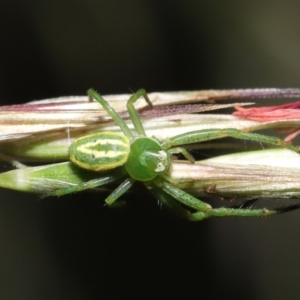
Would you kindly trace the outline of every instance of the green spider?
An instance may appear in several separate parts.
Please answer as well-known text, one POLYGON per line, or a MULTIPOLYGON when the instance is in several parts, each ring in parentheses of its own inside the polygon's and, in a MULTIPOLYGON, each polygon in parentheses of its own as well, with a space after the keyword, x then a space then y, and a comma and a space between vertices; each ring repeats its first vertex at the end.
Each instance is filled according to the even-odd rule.
POLYGON ((199 221, 209 217, 238 216, 252 217, 272 215, 279 212, 276 210, 232 208, 215 208, 171 184, 166 180, 172 161, 172 154, 181 154, 191 163, 195 162, 193 156, 184 148, 178 146, 201 142, 228 136, 235 138, 250 140, 284 147, 298 152, 297 148, 277 138, 258 134, 242 132, 236 129, 213 129, 193 131, 178 135, 168 139, 162 140, 147 136, 137 112, 133 105, 142 95, 151 107, 150 101, 145 90, 141 89, 130 97, 127 103, 127 109, 135 129, 131 131, 126 123, 101 95, 91 88, 87 94, 99 102, 124 133, 102 132, 82 137, 76 140, 70 145, 69 152, 70 160, 79 167, 90 171, 101 172, 102 177, 67 188, 57 190, 51 195, 62 195, 96 187, 123 179, 122 183, 105 199, 106 206, 114 206, 121 202, 116 200, 132 187, 136 181, 142 182, 160 202, 169 207, 179 215, 193 221, 199 221))

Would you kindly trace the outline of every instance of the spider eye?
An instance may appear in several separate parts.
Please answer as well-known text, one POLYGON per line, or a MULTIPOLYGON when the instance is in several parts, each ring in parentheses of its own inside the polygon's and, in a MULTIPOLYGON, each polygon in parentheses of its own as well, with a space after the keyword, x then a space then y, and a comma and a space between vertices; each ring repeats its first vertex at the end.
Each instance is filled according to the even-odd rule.
POLYGON ((165 171, 165 165, 164 164, 160 162, 161 163, 158 163, 156 168, 155 171, 155 172, 160 173, 165 171))
POLYGON ((154 171, 157 173, 160 173, 165 171, 167 166, 168 166, 168 162, 167 157, 168 159, 167 153, 164 151, 162 150, 158 152, 157 158, 159 161, 158 160, 157 165, 154 171))
POLYGON ((158 157, 161 161, 165 161, 167 158, 167 153, 164 151, 162 150, 158 152, 159 156, 158 157))

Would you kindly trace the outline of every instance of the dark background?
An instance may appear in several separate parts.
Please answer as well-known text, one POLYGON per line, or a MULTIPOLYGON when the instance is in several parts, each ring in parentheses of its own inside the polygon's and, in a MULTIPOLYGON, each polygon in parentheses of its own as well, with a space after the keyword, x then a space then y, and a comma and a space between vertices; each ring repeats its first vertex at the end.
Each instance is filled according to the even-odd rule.
MULTIPOLYGON (((266 219, 221 218, 192 223, 176 218, 165 210, 161 210, 154 199, 137 192, 127 193, 128 206, 119 210, 111 210, 103 207, 102 194, 84 193, 58 198, 40 199, 36 196, 1 190, 0 195, 0 299, 83 299, 124 297, 156 299, 170 298, 181 299, 298 299, 300 294, 299 276, 300 262, 299 211, 266 219)), ((142 0, 116 1, 22 1, 0 2, 0 104, 23 103, 27 101, 68 95, 82 95, 92 86, 103 94, 124 93, 143 87, 150 91, 188 90, 254 87, 299 87, 300 67, 300 1, 280 1, 175 1, 142 0)))

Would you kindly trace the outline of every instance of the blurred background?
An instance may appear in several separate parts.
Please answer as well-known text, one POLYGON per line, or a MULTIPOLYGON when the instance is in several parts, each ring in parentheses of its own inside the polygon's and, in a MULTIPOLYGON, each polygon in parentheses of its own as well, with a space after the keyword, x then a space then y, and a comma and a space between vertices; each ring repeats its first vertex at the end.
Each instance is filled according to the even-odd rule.
MULTIPOLYGON (((299 211, 266 219, 219 218, 193 224, 177 218, 164 209, 160 210, 154 198, 132 192, 125 195, 128 205, 120 210, 111 210, 103 207, 104 194, 84 193, 58 198, 40 199, 36 196, 0 190, 0 299, 51 299, 136 298, 161 299, 165 298, 188 299, 195 297, 206 299, 299 299, 300 287, 298 280, 300 242, 299 211)), ((161 1, 155 0, 99 1, 27 1, 21 0, 0 2, 0 105, 13 104, 60 96, 84 95, 87 89, 93 87, 103 94, 127 93, 143 87, 149 92, 161 91, 268 87, 299 87, 300 69, 300 2, 295 0, 211 1, 161 1)), ((273 99, 263 103, 276 103, 273 99)))

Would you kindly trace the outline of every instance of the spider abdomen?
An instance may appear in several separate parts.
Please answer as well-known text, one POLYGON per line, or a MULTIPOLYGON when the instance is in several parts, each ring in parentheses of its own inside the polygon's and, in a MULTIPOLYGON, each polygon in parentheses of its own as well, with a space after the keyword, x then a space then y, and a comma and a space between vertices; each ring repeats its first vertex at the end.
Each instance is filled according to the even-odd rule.
POLYGON ((69 156, 71 161, 76 165, 80 167, 88 170, 97 171, 103 171, 113 169, 119 166, 124 165, 128 158, 130 150, 130 144, 129 139, 125 136, 121 134, 113 132, 99 132, 101 133, 92 134, 78 139, 74 141, 71 145, 69 149, 69 156))

